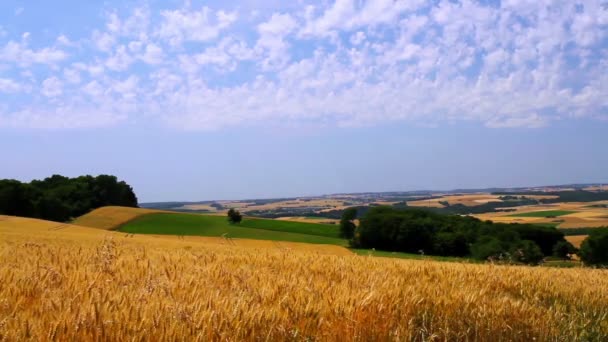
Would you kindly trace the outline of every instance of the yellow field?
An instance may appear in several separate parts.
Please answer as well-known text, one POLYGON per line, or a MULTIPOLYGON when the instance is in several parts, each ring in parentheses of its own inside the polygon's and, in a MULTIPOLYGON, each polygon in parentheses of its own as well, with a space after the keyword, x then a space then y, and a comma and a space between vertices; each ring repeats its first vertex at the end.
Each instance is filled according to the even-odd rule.
POLYGON ((34 237, 38 240, 75 242, 82 244, 91 242, 98 243, 106 238, 110 238, 140 245, 182 248, 214 248, 227 246, 253 250, 268 249, 286 250, 300 252, 313 252, 318 254, 337 255, 353 255, 350 251, 343 247, 332 245, 321 245, 281 241, 272 241, 213 237, 191 236, 149 235, 135 235, 70 224, 66 224, 35 219, 7 216, 0 215, 0 236, 26 238, 34 237))
POLYGON ((109 230, 114 229, 121 225, 142 215, 152 213, 161 212, 163 211, 149 209, 112 206, 107 206, 96 209, 85 215, 80 217, 73 222, 74 224, 83 226, 109 230))
POLYGON ((310 217, 280 217, 275 219, 277 220, 292 221, 296 222, 313 223, 335 224, 339 222, 339 220, 328 218, 320 217, 316 218, 310 217))
MULTIPOLYGON (((316 199, 297 199, 281 201, 264 204, 255 204, 254 202, 240 201, 216 201, 226 208, 233 208, 242 211, 265 210, 272 210, 282 208, 297 208, 320 207, 326 208, 323 210, 329 210, 345 208, 343 199, 331 199, 320 198, 316 199)), ((180 209, 199 210, 208 210, 212 212, 217 212, 217 209, 207 204, 191 204, 180 207, 180 209)))
POLYGON ((220 239, 185 239, 144 236, 129 237, 122 233, 35 220, 0 216, 0 340, 15 341, 153 340, 157 341, 194 340, 313 340, 336 341, 405 340, 559 341, 602 340, 608 336, 608 279, 606 271, 589 269, 558 269, 449 263, 364 257, 352 255, 321 255, 319 246, 309 245, 307 250, 282 247, 245 248, 220 239))
POLYGON ((608 209, 604 208, 592 208, 591 205, 600 204, 605 204, 606 200, 597 202, 566 202, 547 205, 536 205, 515 207, 515 212, 498 212, 473 215, 479 219, 505 223, 559 223, 558 228, 576 228, 599 227, 608 226, 608 209), (523 217, 511 216, 517 214, 538 211, 544 211, 547 210, 560 210, 577 211, 574 213, 553 218, 535 217, 523 217))
POLYGON ((566 236, 565 239, 577 248, 581 248, 580 247, 582 243, 587 237, 587 235, 578 235, 576 236, 566 236))
MULTIPOLYGON (((445 206, 439 202, 447 202, 451 205, 461 204, 467 206, 476 206, 492 202, 502 202, 499 195, 494 195, 486 193, 477 193, 475 194, 445 195, 438 198, 426 200, 409 201, 407 202, 408 206, 421 207, 433 207, 440 208, 445 206)), ((558 196, 546 195, 527 195, 526 198, 537 199, 546 199, 555 198, 558 196)))

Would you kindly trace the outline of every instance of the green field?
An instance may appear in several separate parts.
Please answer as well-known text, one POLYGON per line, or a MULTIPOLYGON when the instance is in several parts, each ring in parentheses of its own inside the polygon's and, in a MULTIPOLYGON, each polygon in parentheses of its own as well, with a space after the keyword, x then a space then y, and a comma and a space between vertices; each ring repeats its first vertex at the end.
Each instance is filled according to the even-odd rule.
POLYGON ((472 259, 456 257, 425 255, 409 253, 397 252, 384 251, 378 250, 360 249, 356 249, 352 248, 351 251, 359 255, 364 256, 383 257, 404 259, 425 260, 445 261, 452 262, 482 263, 482 261, 472 259))
POLYGON ((562 222, 552 222, 548 223, 531 223, 536 226, 537 226, 553 228, 557 228, 561 223, 562 222))
POLYGON ((555 217, 576 213, 576 211, 556 210, 549 210, 547 211, 541 211, 531 212, 521 213, 509 215, 509 216, 514 217, 555 217))
POLYGON ((188 235, 195 236, 220 236, 224 235, 231 238, 242 238, 264 240, 285 241, 346 246, 347 241, 338 237, 338 226, 332 225, 263 219, 244 218, 240 224, 230 225, 224 216, 197 215, 189 214, 155 213, 142 216, 123 225, 118 230, 124 232, 136 234, 188 235))

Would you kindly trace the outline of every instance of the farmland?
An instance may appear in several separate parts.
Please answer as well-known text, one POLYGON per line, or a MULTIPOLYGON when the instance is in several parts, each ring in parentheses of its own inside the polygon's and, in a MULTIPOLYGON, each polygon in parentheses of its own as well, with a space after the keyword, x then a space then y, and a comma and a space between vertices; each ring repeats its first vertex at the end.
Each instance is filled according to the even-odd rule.
POLYGON ((491 220, 496 222, 511 223, 523 223, 546 224, 554 225, 558 228, 587 228, 608 226, 608 209, 604 207, 605 201, 597 202, 564 202, 552 204, 544 204, 516 207, 514 212, 497 212, 478 214, 473 216, 483 220, 491 220))
POLYGON ((514 214, 508 216, 519 217, 556 217, 571 214, 576 213, 576 211, 556 210, 549 210, 547 211, 538 211, 526 212, 514 214))
POLYGON ((246 218, 239 225, 230 225, 224 216, 217 216, 186 214, 155 213, 142 216, 127 223, 118 229, 123 232, 141 234, 195 235, 202 236, 224 236, 232 238, 242 238, 266 240, 300 242, 324 244, 346 245, 346 241, 338 237, 338 231, 336 225, 327 225, 297 222, 246 218))
POLYGON ((353 255, 339 246, 286 243, 251 242, 260 245, 228 244, 216 237, 184 237, 137 235, 38 220, 0 217, 0 280, 0 340, 148 340, 153 335, 155 340, 258 340, 261 336, 266 340, 529 340, 548 341, 601 340, 608 335, 608 280, 605 271, 585 268, 563 269, 486 265, 378 258, 353 255))
POLYGON ((71 223, 78 225, 109 230, 115 229, 124 224, 142 215, 160 212, 161 211, 148 209, 113 206, 106 206, 94 210, 78 218, 71 223))

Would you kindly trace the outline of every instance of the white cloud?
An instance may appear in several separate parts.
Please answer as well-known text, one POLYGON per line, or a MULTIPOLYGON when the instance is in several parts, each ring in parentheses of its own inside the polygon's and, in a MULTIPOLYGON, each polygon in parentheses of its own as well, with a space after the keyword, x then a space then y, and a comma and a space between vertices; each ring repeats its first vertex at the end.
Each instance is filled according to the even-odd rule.
POLYGON ((132 75, 126 79, 121 81, 116 81, 112 86, 112 91, 113 91, 125 98, 133 98, 136 96, 138 89, 138 84, 139 80, 138 77, 132 75))
POLYGON ((0 62, 14 63, 22 67, 27 67, 33 64, 41 64, 54 65, 66 59, 69 56, 64 51, 51 47, 44 48, 37 50, 33 50, 28 47, 26 42, 19 43, 14 41, 9 41, 4 47, 0 48, 0 62))
POLYGON ((81 78, 80 73, 78 70, 71 68, 66 68, 68 69, 64 69, 64 79, 69 83, 74 84, 78 84, 81 82, 81 78))
POLYGON ((146 48, 144 53, 141 57, 141 58, 145 63, 152 64, 160 64, 163 60, 164 54, 162 49, 157 45, 153 43, 151 43, 146 45, 146 48))
POLYGON ((57 37, 57 43, 61 45, 69 47, 69 46, 73 46, 74 44, 69 38, 64 35, 61 35, 57 37))
POLYGON ((0 78, 0 93, 13 93, 20 92, 23 88, 23 86, 13 80, 5 78, 0 78))
POLYGON ((387 0, 381 0, 362 2, 351 0, 336 0, 334 4, 327 9, 319 16, 315 17, 309 14, 307 23, 299 33, 303 35, 326 36, 337 30, 342 30, 349 31, 356 28, 368 26, 373 27, 380 24, 384 24, 393 22, 398 19, 400 15, 406 12, 414 11, 427 4, 424 0, 401 1, 387 0))
POLYGON ((93 37, 93 41, 96 47, 101 51, 106 52, 110 52, 116 43, 116 37, 108 33, 104 32, 94 32, 93 37))
POLYGON ((354 45, 358 45, 362 43, 366 38, 365 32, 359 31, 352 35, 351 34, 350 43, 354 45))
POLYGON ((124 71, 134 62, 134 58, 128 53, 126 46, 122 45, 116 49, 113 55, 112 55, 106 60, 105 65, 108 69, 115 71, 124 71))
POLYGON ((215 129, 227 126, 264 124, 358 126, 397 121, 428 125, 466 121, 478 122, 488 127, 541 127, 563 119, 604 119, 608 117, 608 51, 605 38, 608 34, 608 8, 593 0, 574 6, 570 3, 505 1, 487 5, 473 1, 369 1, 340 0, 330 3, 304 7, 297 1, 282 9, 258 10, 255 16, 250 15, 252 9, 193 7, 188 1, 182 8, 161 10, 142 7, 124 13, 107 11, 105 25, 88 34, 89 40, 70 40, 71 34, 61 35, 47 46, 38 45, 37 33, 19 32, 0 45, 0 93, 25 92, 33 99, 24 104, 8 97, 6 114, 0 114, 0 125, 26 125, 29 119, 32 127, 65 127, 51 121, 72 118, 78 122, 68 127, 88 127, 93 124, 108 125, 142 117, 167 123, 183 129, 215 129), (101 116, 90 123, 77 123, 84 118, 81 113, 101 116))
POLYGON ((44 96, 49 97, 56 97, 62 94, 63 92, 63 85, 61 81, 57 78, 55 77, 52 77, 45 79, 42 84, 42 87, 41 92, 44 96))
POLYGON ((289 61, 290 57, 288 52, 289 44, 285 41, 285 37, 289 35, 297 26, 296 21, 288 14, 280 14, 276 13, 267 21, 259 24, 257 28, 260 36, 256 44, 255 49, 259 51, 264 56, 261 64, 264 69, 279 68, 283 66, 289 61))
POLYGON ((185 41, 208 41, 217 38, 220 33, 231 25, 238 18, 235 12, 218 11, 214 12, 209 7, 203 7, 199 10, 194 10, 189 8, 185 8, 177 10, 166 10, 161 12, 162 22, 156 34, 161 38, 168 41, 173 45, 178 45, 185 41))

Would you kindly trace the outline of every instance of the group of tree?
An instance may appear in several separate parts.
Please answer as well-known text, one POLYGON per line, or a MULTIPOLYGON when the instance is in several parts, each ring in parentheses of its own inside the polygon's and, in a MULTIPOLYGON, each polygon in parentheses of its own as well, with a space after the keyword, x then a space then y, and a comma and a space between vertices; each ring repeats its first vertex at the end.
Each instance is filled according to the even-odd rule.
POLYGON ((355 229, 351 242, 352 246, 358 248, 373 248, 381 250, 444 256, 470 257, 482 260, 502 260, 530 264, 537 264, 547 256, 565 257, 576 252, 575 248, 564 239, 564 234, 554 228, 525 224, 506 224, 483 221, 470 216, 446 215, 422 209, 397 209, 385 206, 372 208, 360 218, 359 226, 355 229))
POLYGON ((115 176, 107 175, 101 175, 94 177, 90 175, 70 178, 58 175, 54 175, 43 180, 35 180, 29 183, 6 179, 0 180, 0 214, 36 218, 64 222, 84 214, 96 208, 109 205, 133 207, 138 207, 137 198, 131 187, 123 181, 118 181, 115 176))

